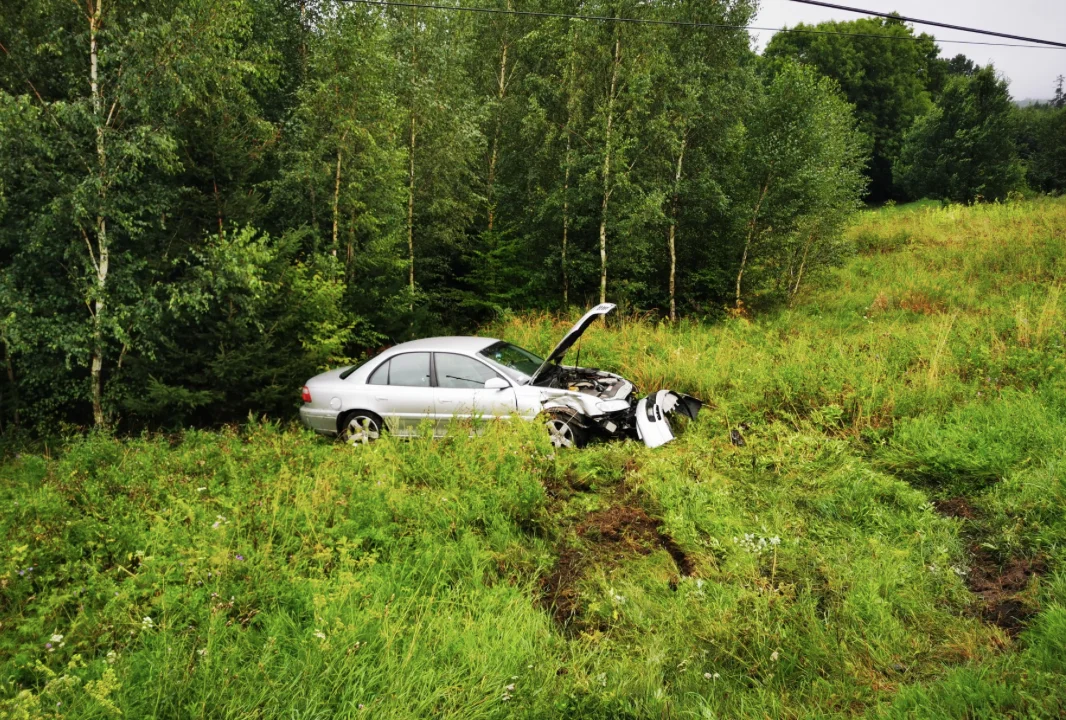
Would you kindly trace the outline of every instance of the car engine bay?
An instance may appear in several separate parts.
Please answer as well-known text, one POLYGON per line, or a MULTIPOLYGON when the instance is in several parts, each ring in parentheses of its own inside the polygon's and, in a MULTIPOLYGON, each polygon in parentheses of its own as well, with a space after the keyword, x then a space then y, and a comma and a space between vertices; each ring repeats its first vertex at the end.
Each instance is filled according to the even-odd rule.
POLYGON ((584 393, 603 399, 626 399, 633 391, 634 387, 630 382, 616 375, 593 368, 587 368, 556 366, 535 384, 539 386, 584 393))

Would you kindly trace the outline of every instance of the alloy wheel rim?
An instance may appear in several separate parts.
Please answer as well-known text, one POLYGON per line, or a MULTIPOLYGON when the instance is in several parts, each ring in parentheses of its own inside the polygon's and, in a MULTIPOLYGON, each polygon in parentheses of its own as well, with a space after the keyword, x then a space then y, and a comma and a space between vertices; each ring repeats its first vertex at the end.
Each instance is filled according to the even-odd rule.
POLYGON ((574 435, 573 430, 568 423, 560 419, 553 419, 548 422, 549 431, 552 444, 556 447, 574 447, 574 435))
POLYGON ((345 441, 350 444, 366 444, 371 441, 379 439, 380 433, 377 423, 373 419, 366 416, 355 416, 348 422, 345 441))

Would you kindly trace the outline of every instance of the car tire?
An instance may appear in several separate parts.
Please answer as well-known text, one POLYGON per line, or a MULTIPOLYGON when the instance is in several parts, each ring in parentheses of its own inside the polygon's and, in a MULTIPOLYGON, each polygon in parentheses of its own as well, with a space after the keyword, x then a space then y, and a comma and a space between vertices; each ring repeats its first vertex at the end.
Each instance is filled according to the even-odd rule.
POLYGON ((374 413, 367 411, 355 410, 344 415, 339 427, 338 438, 344 443, 354 445, 367 444, 380 438, 383 427, 382 419, 374 413))
POLYGON ((561 409, 548 411, 546 423, 552 445, 558 448, 573 447, 584 447, 587 443, 589 434, 587 429, 581 421, 581 416, 573 410, 561 409))

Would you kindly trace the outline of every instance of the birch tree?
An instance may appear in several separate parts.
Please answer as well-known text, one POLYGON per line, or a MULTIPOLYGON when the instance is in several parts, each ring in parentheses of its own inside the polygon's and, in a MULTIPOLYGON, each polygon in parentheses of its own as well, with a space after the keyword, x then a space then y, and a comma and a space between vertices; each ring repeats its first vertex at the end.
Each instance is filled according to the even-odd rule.
POLYGON ((391 40, 398 69, 394 79, 400 111, 405 117, 402 130, 407 157, 406 231, 408 256, 408 290, 412 298, 411 308, 422 284, 430 288, 455 277, 450 263, 467 252, 467 231, 478 207, 476 158, 485 140, 478 126, 475 97, 466 70, 471 49, 471 19, 465 15, 406 9, 390 14, 391 40))
POLYGON ((12 58, 39 114, 38 131, 46 133, 51 146, 28 151, 40 153, 37 173, 19 178, 20 193, 38 198, 32 217, 20 217, 4 232, 33 239, 8 246, 13 292, 40 307, 50 307, 51 323, 24 322, 19 334, 39 352, 53 353, 68 370, 62 386, 81 376, 86 392, 69 391, 70 402, 88 402, 93 425, 108 425, 108 380, 121 374, 124 362, 135 352, 151 353, 154 340, 148 330, 157 300, 154 274, 165 251, 157 244, 181 198, 193 194, 179 190, 183 165, 177 149, 181 115, 198 116, 203 98, 226 89, 240 95, 239 83, 251 68, 233 55, 234 44, 246 29, 241 9, 210 1, 177 5, 162 2, 134 7, 109 0, 80 0, 55 7, 53 18, 71 28, 59 63, 37 64, 30 57, 12 58), (33 71, 48 68, 54 76, 38 79, 33 71))
POLYGON ((610 198, 613 191, 611 172, 611 166, 614 150, 613 144, 616 104, 618 92, 619 77, 622 61, 622 41, 620 24, 615 23, 614 44, 609 73, 610 79, 604 104, 601 111, 604 124, 603 147, 603 164, 601 174, 603 186, 599 230, 600 274, 600 303, 606 302, 607 279, 607 223, 610 198))
MULTIPOLYGON (((746 35, 699 28, 679 33, 667 28, 658 28, 654 38, 655 112, 650 124, 650 134, 656 143, 658 159, 648 167, 657 179, 666 229, 668 316, 673 323, 677 318, 678 243, 683 205, 687 206, 691 217, 707 216, 711 208, 723 206, 727 202, 722 180, 727 173, 721 158, 730 151, 728 147, 735 127, 743 115, 749 79, 739 68, 748 51, 746 35)), ((675 0, 658 6, 662 18, 683 17, 713 25, 745 26, 754 15, 754 4, 749 2, 721 3, 692 3, 685 0, 675 0)))
POLYGON ((759 290, 787 288, 788 296, 796 295, 803 277, 822 254, 811 255, 811 247, 836 240, 849 213, 857 207, 859 194, 865 189, 866 140, 858 131, 850 109, 833 82, 802 66, 787 62, 768 85, 750 120, 745 157, 746 168, 747 216, 744 220, 743 239, 735 282, 734 307, 738 312, 744 309, 744 282, 754 265, 757 275, 755 286, 759 290))

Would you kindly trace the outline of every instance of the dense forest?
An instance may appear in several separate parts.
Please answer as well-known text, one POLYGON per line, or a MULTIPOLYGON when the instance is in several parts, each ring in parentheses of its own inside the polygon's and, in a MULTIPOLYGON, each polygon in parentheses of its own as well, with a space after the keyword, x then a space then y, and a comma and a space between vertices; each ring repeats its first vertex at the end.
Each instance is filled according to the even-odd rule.
POLYGON ((304 377, 410 336, 463 331, 509 311, 566 309, 605 298, 668 319, 742 313, 792 301, 807 283, 848 254, 841 230, 861 203, 929 196, 951 201, 997 200, 1019 191, 1058 192, 1066 182, 1066 119, 1061 90, 1052 106, 1015 110, 1003 79, 961 57, 945 59, 932 39, 895 20, 860 20, 866 38, 781 33, 759 57, 745 29, 757 10, 756 0, 540 0, 492 0, 479 7, 555 14, 529 15, 328 0, 31 0, 0 5, 0 421, 4 428, 56 432, 66 423, 144 427, 227 420, 258 412, 289 414, 304 377), (674 25, 571 19, 562 14, 671 21, 674 25))

